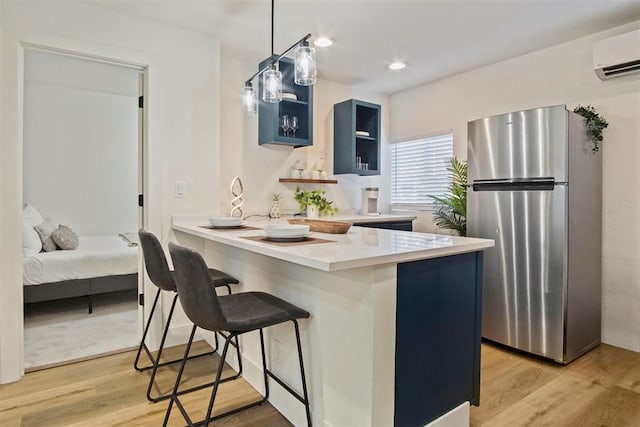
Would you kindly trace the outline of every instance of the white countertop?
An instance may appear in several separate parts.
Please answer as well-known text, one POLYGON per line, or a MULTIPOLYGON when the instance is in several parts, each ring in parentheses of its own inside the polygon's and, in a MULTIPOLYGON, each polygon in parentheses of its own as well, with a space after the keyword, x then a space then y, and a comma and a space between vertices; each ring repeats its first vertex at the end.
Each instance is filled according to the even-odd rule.
MULTIPOLYGON (((390 263, 398 263, 446 256, 486 249, 494 246, 493 240, 391 230, 352 226, 347 234, 331 234, 311 232, 309 236, 329 240, 333 242, 302 245, 280 246, 265 242, 248 240, 241 237, 250 236, 264 236, 264 230, 226 230, 218 231, 201 227, 208 224, 208 217, 174 217, 172 226, 174 230, 278 259, 325 271, 334 271, 390 263)), ((248 221, 244 224, 252 227, 263 228, 270 220, 248 221)), ((287 223, 282 218, 278 223, 287 223)))

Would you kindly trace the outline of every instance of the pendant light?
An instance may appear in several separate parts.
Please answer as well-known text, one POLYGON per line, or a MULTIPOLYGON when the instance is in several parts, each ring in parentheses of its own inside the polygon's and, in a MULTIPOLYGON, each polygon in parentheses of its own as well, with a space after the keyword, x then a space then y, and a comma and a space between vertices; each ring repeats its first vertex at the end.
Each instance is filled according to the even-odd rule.
POLYGON ((280 59, 295 48, 297 48, 294 53, 294 82, 299 85, 303 86, 307 86, 315 84, 316 78, 316 69, 315 50, 309 46, 308 40, 312 34, 307 34, 279 55, 274 55, 274 18, 275 0, 271 0, 271 59, 253 75, 246 80, 242 95, 243 105, 243 110, 248 114, 256 114, 257 110, 257 101, 255 89, 253 88, 252 81, 254 78, 262 74, 263 82, 263 88, 261 96, 262 101, 270 103, 276 103, 282 101, 282 74, 278 68, 278 63, 280 59))
POLYGON ((262 100, 269 103, 276 103, 282 101, 282 73, 273 65, 263 73, 263 87, 262 100))
POLYGON ((244 87, 242 95, 243 105, 243 110, 248 114, 257 114, 257 101, 256 92, 251 82, 247 82, 244 87))
POLYGON ((294 82, 299 85, 304 86, 309 86, 315 84, 316 78, 316 71, 315 52, 314 48, 310 47, 308 42, 306 40, 300 43, 294 54, 295 71, 294 76, 294 82))

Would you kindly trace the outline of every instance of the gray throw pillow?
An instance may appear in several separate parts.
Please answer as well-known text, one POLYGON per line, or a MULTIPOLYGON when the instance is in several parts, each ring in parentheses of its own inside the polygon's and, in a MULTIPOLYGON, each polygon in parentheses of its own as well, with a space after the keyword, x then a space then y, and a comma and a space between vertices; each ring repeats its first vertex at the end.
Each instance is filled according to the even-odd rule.
POLYGON ((42 248, 45 252, 49 252, 57 250, 56 244, 51 237, 52 233, 56 230, 56 226, 47 218, 43 223, 36 226, 34 228, 40 238, 42 244, 42 248))
POLYGON ((72 229, 67 226, 61 224, 52 234, 51 236, 56 245, 61 249, 66 250, 73 250, 77 249, 79 242, 78 236, 72 229))

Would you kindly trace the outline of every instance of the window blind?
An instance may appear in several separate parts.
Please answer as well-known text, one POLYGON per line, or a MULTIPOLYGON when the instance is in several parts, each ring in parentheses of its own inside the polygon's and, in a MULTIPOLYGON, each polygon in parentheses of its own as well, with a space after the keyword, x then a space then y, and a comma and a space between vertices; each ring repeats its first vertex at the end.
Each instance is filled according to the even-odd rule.
POLYGON ((449 173, 447 169, 453 156, 453 133, 445 134, 397 143, 391 145, 391 204, 395 207, 428 208, 432 199, 428 196, 443 196, 447 194, 450 181, 449 173))

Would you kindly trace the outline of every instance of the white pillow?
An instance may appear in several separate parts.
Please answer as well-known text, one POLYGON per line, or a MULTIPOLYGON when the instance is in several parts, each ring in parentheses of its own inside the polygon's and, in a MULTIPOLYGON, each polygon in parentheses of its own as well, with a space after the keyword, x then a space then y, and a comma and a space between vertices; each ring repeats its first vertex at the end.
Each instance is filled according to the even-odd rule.
POLYGON ((23 221, 25 220, 29 223, 32 228, 43 223, 44 219, 38 210, 30 204, 26 203, 23 208, 23 221))
POLYGON ((40 238, 35 230, 28 220, 23 219, 23 257, 31 257, 41 252, 42 250, 42 242, 40 238))

